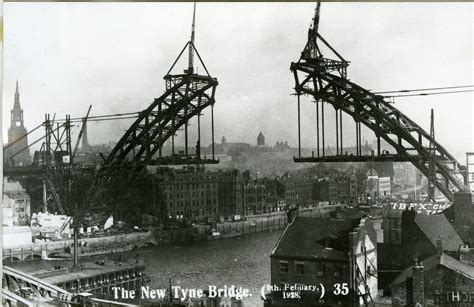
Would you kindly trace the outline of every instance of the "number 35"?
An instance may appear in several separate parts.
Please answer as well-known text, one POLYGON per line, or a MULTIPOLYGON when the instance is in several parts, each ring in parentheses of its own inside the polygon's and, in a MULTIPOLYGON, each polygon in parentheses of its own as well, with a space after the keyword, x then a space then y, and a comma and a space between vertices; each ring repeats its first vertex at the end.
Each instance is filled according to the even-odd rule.
POLYGON ((334 285, 334 289, 333 294, 336 295, 347 295, 349 292, 348 284, 346 283, 341 283, 343 284, 337 283, 335 284, 334 285))

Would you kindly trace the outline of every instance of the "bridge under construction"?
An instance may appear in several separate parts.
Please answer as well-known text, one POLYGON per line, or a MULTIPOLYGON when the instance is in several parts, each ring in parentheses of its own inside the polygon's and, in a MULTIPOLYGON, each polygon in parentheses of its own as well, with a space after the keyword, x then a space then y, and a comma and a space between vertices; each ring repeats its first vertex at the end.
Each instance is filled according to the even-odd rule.
MULTIPOLYGON (((31 143, 28 147, 42 141, 41 149, 35 154, 33 166, 14 166, 14 157, 28 148, 23 148, 6 159, 5 174, 19 178, 40 177, 62 213, 72 216, 76 245, 79 227, 90 225, 111 215, 114 209, 111 196, 113 184, 125 175, 129 183, 135 181, 147 165, 208 164, 218 164, 214 150, 214 109, 218 79, 210 74, 195 45, 195 10, 194 6, 191 36, 163 78, 165 82, 164 93, 149 104, 144 110, 128 113, 98 116, 90 116, 90 107, 84 117, 57 119, 46 113, 44 121, 29 133, 44 127, 44 136, 31 143), (75 162, 78 146, 88 121, 125 119, 134 120, 107 156, 103 156, 99 168, 82 167, 75 162), (201 154, 201 117, 204 111, 210 111, 211 127, 212 153, 209 157, 201 154), (74 190, 80 176, 92 177, 80 198, 74 190), (197 119, 197 144, 189 144, 190 119, 197 119), (180 153, 175 152, 175 138, 178 133, 184 133, 184 151, 180 153), (75 123, 82 127, 74 147, 72 143, 71 128, 75 123), (175 72, 176 63, 187 54, 187 67, 181 72, 175 72), (171 142, 172 154, 164 157, 163 146, 171 142), (205 73, 197 74, 196 61, 203 67, 205 73)), ((468 168, 462 164, 435 139, 434 114, 431 113, 431 128, 429 133, 395 107, 386 96, 366 89, 347 79, 349 63, 324 37, 319 30, 321 4, 318 2, 311 27, 308 31, 308 39, 299 59, 291 63, 290 70, 294 77, 294 94, 297 100, 298 154, 293 160, 298 163, 331 162, 368 162, 402 161, 412 163, 429 181, 428 198, 434 201, 436 189, 452 202, 456 192, 470 192, 468 168), (302 114, 301 107, 303 97, 309 97, 315 105, 316 121, 316 149, 311 156, 302 156, 301 127, 302 114), (332 107, 335 113, 335 153, 326 152, 327 142, 327 107, 332 107), (361 131, 363 126, 373 132, 377 142, 377 149, 367 154, 363 152, 361 131), (343 143, 343 127, 347 125, 354 126, 355 152, 349 153, 343 143), (382 149, 383 141, 393 148, 393 153, 382 149), (351 122, 344 122, 343 118, 349 118, 351 122)), ((51 292, 60 290, 47 288, 51 292)), ((9 143, 4 149, 14 145, 9 143)), ((77 254, 74 262, 77 266, 77 254)))

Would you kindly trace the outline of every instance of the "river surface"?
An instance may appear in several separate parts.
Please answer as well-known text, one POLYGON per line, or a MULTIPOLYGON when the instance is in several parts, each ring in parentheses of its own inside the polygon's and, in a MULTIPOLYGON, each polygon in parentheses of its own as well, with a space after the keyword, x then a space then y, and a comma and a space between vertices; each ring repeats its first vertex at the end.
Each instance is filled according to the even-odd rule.
MULTIPOLYGON (((248 288, 253 296, 244 299, 245 306, 263 306, 260 296, 260 287, 270 283, 270 255, 283 230, 276 231, 250 234, 241 237, 213 241, 197 242, 186 245, 159 247, 153 247, 139 251, 139 257, 144 259, 147 266, 147 271, 151 279, 150 287, 169 288, 169 276, 173 285, 178 285, 184 288, 194 288, 207 289, 210 284, 220 287, 225 285, 248 288)), ((125 253, 134 256, 135 252, 125 253)))
MULTIPOLYGON (((220 287, 227 286, 245 287, 251 291, 251 297, 244 299, 244 306, 264 306, 260 296, 260 290, 262 286, 270 283, 270 255, 283 230, 274 230, 276 231, 248 234, 239 238, 232 238, 213 241, 196 242, 189 244, 145 248, 135 251, 123 253, 123 257, 135 257, 138 252, 140 258, 144 259, 150 280, 149 284, 150 288, 156 288, 169 289, 169 280, 170 276, 172 285, 187 288, 197 288, 206 290, 210 284, 220 287)), ((21 270, 30 271, 46 265, 44 260, 11 264, 21 270)))

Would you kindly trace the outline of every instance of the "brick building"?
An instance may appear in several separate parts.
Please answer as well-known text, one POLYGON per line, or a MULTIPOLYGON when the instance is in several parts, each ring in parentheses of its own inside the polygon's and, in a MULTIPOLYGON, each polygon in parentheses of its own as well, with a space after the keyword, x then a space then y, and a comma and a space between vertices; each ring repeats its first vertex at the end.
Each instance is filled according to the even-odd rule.
POLYGON ((169 169, 162 173, 164 179, 161 183, 163 193, 164 207, 166 209, 168 218, 172 219, 193 221, 204 220, 217 217, 219 208, 218 201, 218 181, 216 175, 206 171, 202 168, 189 167, 182 169, 169 169))
POLYGON ((357 200, 359 194, 357 190, 357 180, 355 175, 353 174, 341 172, 335 172, 318 179, 312 182, 313 197, 315 200, 324 201, 329 201, 337 203, 355 203, 357 200))
POLYGON ((29 195, 20 183, 20 182, 4 177, 3 182, 3 194, 2 205, 3 225, 8 226, 29 226, 31 213, 31 199, 29 195))
POLYGON ((263 182, 263 181, 259 179, 246 181, 243 188, 244 192, 244 205, 246 214, 260 214, 265 213, 267 198, 266 200, 267 194, 266 187, 263 182))
POLYGON ((313 184, 314 180, 311 178, 299 175, 291 177, 295 185, 296 203, 298 207, 305 207, 313 205, 315 202, 313 196, 313 184))
POLYGON ((474 306, 474 276, 473 255, 471 250, 466 246, 461 246, 456 254, 449 255, 443 252, 442 241, 439 245, 438 253, 428 258, 421 262, 417 260, 414 265, 407 268, 391 283, 392 301, 392 306, 422 306, 474 306))
POLYGON ((237 170, 230 170, 228 171, 219 171, 215 174, 217 179, 218 187, 218 212, 220 216, 228 217, 234 215, 244 215, 244 197, 243 178, 241 173, 237 170))
POLYGON ((393 202, 388 204, 385 208, 383 215, 383 220, 382 224, 383 234, 384 239, 383 242, 389 244, 401 244, 401 225, 402 213, 406 210, 415 210, 418 214, 429 215, 441 213, 442 211, 450 206, 450 204, 446 202, 442 203, 424 202, 393 202))
POLYGON ((286 205, 290 207, 294 207, 296 206, 298 201, 297 198, 296 189, 294 181, 290 177, 288 174, 286 174, 276 179, 276 190, 277 196, 285 200, 286 205))
POLYGON ((407 210, 402 213, 402 218, 401 247, 403 250, 401 264, 403 269, 413 264, 413 259, 417 258, 421 261, 437 253, 437 244, 438 240, 443 240, 443 251, 450 252, 457 252, 459 247, 464 244, 462 240, 453 227, 448 221, 444 215, 427 215, 419 214, 414 210, 407 210))
POLYGON ((329 201, 329 182, 328 178, 319 178, 313 182, 313 198, 317 201, 329 201))
POLYGON ((294 174, 290 175, 288 173, 280 177, 277 177, 275 181, 275 188, 277 197, 284 201, 290 207, 305 207, 313 205, 315 203, 314 190, 314 184, 317 180, 310 177, 299 174, 294 174))
POLYGON ((473 193, 465 192, 459 192, 454 194, 454 201, 452 206, 447 209, 443 213, 448 219, 461 237, 463 241, 467 243, 474 247, 474 198, 473 193))
POLYGON ((267 296, 264 306, 289 306, 293 305, 316 306, 332 306, 336 304, 348 305, 357 300, 358 304, 370 303, 377 295, 377 261, 376 234, 372 222, 368 219, 334 219, 310 217, 297 217, 287 227, 276 246, 271 255, 271 284, 280 287, 267 296), (303 290, 299 292, 300 298, 294 299, 284 298, 285 286, 300 285, 318 285, 323 284, 326 295, 321 299, 319 291, 303 290), (345 295, 335 295, 335 287, 341 287, 346 289, 345 295))
POLYGON ((366 188, 366 192, 367 202, 371 203, 375 203, 379 201, 391 198, 392 191, 391 184, 391 179, 392 178, 388 177, 368 176, 365 184, 366 188))
POLYGON ((262 178, 263 184, 265 185, 266 201, 264 212, 267 213, 271 212, 280 211, 286 207, 285 200, 279 197, 278 196, 276 190, 277 189, 277 185, 275 181, 267 178, 262 178))
POLYGON ((389 285, 401 271, 413 265, 414 259, 422 261, 436 254, 439 247, 437 244, 440 239, 443 243, 442 250, 448 254, 456 253, 460 246, 464 244, 463 241, 443 214, 429 214, 418 213, 413 206, 412 209, 403 211, 400 221, 397 217, 397 228, 395 228, 392 220, 390 236, 386 234, 388 233, 386 220, 384 226, 384 234, 390 241, 378 245, 378 253, 379 257, 378 261, 380 270, 379 275, 379 287, 385 291, 390 291, 389 285), (400 237, 395 237, 394 234, 400 232, 400 237))
POLYGON ((340 203, 349 203, 357 201, 357 181, 355 175, 339 172, 330 177, 329 184, 329 200, 340 203))

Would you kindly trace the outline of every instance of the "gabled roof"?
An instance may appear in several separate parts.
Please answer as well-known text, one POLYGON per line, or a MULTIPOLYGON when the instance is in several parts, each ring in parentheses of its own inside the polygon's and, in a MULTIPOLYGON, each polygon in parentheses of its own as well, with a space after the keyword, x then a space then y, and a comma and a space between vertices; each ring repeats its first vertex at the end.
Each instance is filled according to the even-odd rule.
POLYGON ((457 224, 453 225, 453 226, 463 241, 467 243, 472 246, 474 243, 474 225, 455 225, 457 224))
POLYGON ((459 246, 463 244, 462 240, 453 227, 448 221, 444 215, 427 215, 417 214, 415 218, 415 222, 421 230, 435 247, 437 246, 437 241, 441 239, 443 246, 443 250, 452 251, 458 251, 459 246))
POLYGON ((296 217, 293 223, 289 224, 282 235, 273 252, 271 257, 303 258, 308 259, 324 259, 347 260, 349 249, 349 234, 353 229, 359 225, 360 219, 334 219, 314 217, 296 217), (332 239, 333 244, 332 248, 326 248, 326 238, 332 239))
MULTIPOLYGON (((444 254, 438 255, 436 254, 424 260, 422 263, 425 272, 431 270, 436 269, 438 265, 453 271, 464 276, 469 279, 474 280, 474 267, 466 263, 460 261, 448 255, 444 254)), ((405 282, 408 278, 412 277, 412 265, 399 274, 396 278, 390 285, 391 286, 405 282)))

